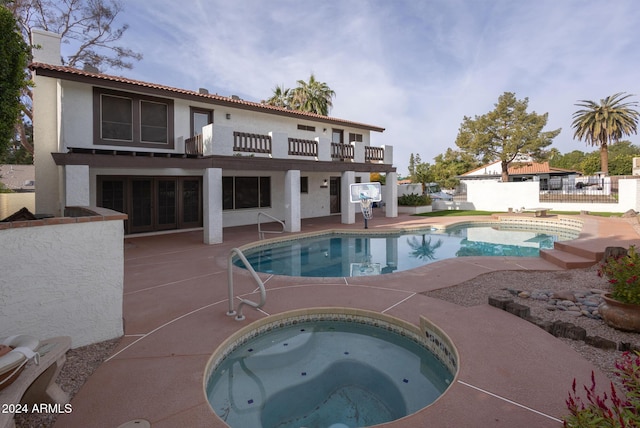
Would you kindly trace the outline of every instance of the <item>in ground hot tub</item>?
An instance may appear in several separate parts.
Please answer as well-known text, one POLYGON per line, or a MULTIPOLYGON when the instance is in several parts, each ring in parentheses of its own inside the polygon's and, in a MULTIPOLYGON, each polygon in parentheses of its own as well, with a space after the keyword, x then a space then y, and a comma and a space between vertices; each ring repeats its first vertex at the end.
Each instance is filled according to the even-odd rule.
POLYGON ((260 320, 244 328, 222 344, 209 361, 204 381, 205 394, 215 413, 231 427, 311 427, 315 426, 358 427, 374 425, 402 418, 431 404, 446 391, 457 373, 457 352, 447 336, 423 317, 418 327, 395 318, 373 312, 340 308, 315 308, 294 311, 260 320))

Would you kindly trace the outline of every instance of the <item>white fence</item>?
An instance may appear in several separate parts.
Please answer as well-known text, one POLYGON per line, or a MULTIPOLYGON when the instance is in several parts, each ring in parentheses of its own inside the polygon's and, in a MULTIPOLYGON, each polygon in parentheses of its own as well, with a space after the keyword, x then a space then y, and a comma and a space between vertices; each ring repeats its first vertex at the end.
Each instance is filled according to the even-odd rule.
POLYGON ((467 196, 466 202, 450 201, 438 201, 434 203, 434 210, 470 209, 475 210, 498 211, 518 210, 522 208, 530 208, 543 207, 561 211, 617 212, 622 213, 632 209, 640 212, 640 180, 630 179, 623 179, 618 181, 618 199, 617 203, 579 202, 540 202, 540 186, 538 181, 522 182, 501 182, 490 180, 466 180, 467 196))

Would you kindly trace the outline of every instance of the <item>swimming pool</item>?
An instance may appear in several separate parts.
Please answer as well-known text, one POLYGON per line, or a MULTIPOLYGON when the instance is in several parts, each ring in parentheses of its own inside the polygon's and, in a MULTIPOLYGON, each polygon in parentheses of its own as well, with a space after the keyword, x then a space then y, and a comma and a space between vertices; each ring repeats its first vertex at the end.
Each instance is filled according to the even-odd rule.
POLYGON ((250 326, 221 346, 210 360, 204 382, 207 399, 217 415, 232 427, 292 428, 297 427, 363 427, 396 420, 428 406, 447 390, 457 371, 457 354, 453 346, 442 332, 423 318, 420 329, 384 315, 366 311, 355 311, 344 308, 317 308, 286 314, 274 320, 261 320, 258 327, 250 326))
POLYGON ((551 249, 556 241, 578 238, 579 230, 559 227, 493 223, 489 224, 464 224, 442 229, 427 229, 399 232, 364 234, 332 233, 256 246, 242 250, 255 271, 281 275, 311 277, 346 277, 376 275, 408 270, 436 261, 454 257, 477 256, 503 256, 538 257, 540 249, 551 249))

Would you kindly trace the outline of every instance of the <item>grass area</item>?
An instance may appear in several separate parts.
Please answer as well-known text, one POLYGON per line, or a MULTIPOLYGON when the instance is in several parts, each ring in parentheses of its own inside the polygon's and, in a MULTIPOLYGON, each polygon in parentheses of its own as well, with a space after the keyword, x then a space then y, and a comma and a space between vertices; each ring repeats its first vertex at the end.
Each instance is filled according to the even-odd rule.
MULTIPOLYGON (((417 214, 418 216, 431 217, 443 217, 466 216, 486 216, 494 214, 506 214, 506 212, 485 211, 473 210, 445 210, 441 211, 437 211, 419 214, 417 214)), ((604 212, 589 212, 590 215, 605 217, 620 217, 622 213, 604 212)), ((549 214, 556 215, 579 215, 581 211, 550 211, 549 214)))

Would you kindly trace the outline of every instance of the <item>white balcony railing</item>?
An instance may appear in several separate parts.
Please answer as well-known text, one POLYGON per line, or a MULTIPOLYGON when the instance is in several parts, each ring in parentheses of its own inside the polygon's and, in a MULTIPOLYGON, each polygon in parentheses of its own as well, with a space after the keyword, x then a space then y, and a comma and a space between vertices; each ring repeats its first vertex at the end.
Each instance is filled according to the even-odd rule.
POLYGON ((185 140, 185 155, 198 157, 215 155, 230 156, 239 155, 264 156, 279 158, 312 159, 322 161, 358 162, 370 163, 393 164, 393 153, 392 146, 373 147, 364 145, 360 142, 345 143, 332 143, 326 138, 318 137, 313 140, 293 138, 284 133, 278 133, 258 134, 236 130, 226 126, 210 124, 203 128, 203 133, 185 140))

